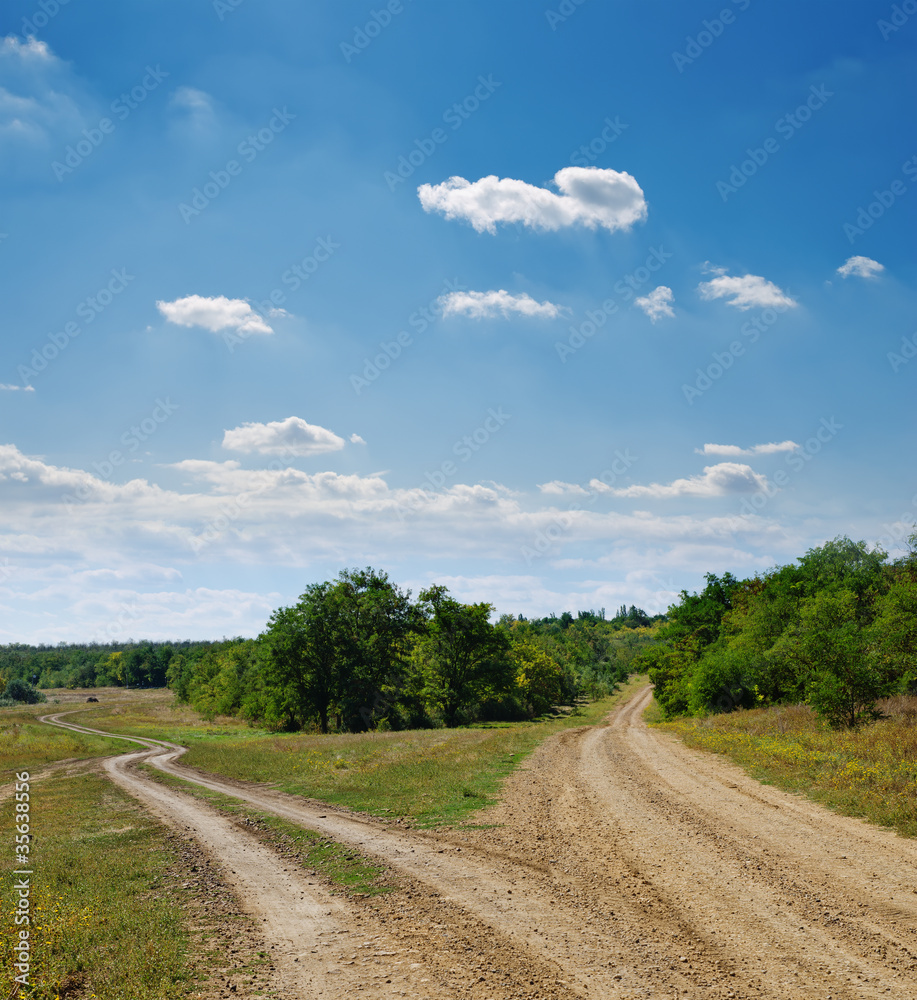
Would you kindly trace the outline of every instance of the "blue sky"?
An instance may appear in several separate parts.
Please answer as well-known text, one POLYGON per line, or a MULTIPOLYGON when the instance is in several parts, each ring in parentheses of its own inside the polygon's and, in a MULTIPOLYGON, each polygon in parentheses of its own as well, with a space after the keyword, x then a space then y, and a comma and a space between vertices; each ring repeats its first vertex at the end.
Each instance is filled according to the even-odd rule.
POLYGON ((256 635, 273 609, 344 567, 372 564, 415 591, 433 581, 504 612, 534 615, 635 603, 655 613, 710 572, 753 575, 842 533, 899 551, 917 515, 914 437, 916 136, 913 128, 917 5, 879 2, 486 2, 296 3, 280 0, 7 2, 0 25, 0 159, 6 312, 0 357, 0 641, 42 642, 256 635))

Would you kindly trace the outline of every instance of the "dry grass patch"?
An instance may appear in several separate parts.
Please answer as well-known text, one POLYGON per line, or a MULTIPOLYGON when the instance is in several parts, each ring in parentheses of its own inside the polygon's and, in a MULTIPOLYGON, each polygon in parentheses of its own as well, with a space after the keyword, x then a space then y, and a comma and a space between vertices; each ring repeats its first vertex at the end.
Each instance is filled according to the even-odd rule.
POLYGON ((819 721, 808 705, 782 706, 654 724, 678 735, 690 746, 726 755, 758 779, 806 795, 845 814, 864 818, 910 837, 917 836, 917 696, 898 696, 878 703, 886 718, 854 730, 833 731, 819 721))

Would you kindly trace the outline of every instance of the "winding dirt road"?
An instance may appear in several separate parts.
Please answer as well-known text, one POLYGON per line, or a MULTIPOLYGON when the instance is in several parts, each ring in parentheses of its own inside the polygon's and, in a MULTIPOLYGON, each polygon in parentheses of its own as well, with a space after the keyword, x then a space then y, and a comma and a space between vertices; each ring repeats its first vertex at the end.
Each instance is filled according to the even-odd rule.
MULTIPOLYGON (((104 761, 110 776, 163 819, 198 839, 220 862, 244 909, 259 918, 274 956, 280 994, 299 997, 388 996, 502 998, 538 997, 647 998, 917 998, 917 843, 823 809, 800 798, 763 786, 717 757, 693 751, 641 721, 652 692, 648 687, 613 712, 602 726, 570 730, 551 738, 509 778, 499 803, 476 818, 491 828, 435 833, 408 831, 331 806, 189 769, 176 762, 183 748, 140 739, 145 749, 104 761), (143 777, 130 766, 143 758, 162 770, 311 828, 383 861, 396 875, 398 892, 371 900, 345 901, 204 804, 143 777)), ((48 723, 95 733, 48 715, 48 723)))

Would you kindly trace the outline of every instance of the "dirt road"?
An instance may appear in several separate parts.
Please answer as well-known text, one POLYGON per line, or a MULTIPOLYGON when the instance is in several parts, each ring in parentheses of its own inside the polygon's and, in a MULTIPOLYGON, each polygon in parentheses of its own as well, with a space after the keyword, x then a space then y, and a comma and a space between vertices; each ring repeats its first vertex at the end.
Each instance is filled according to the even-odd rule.
POLYGON ((917 843, 824 810, 799 798, 762 786, 718 758, 687 749, 673 738, 646 727, 640 715, 651 695, 646 688, 599 726, 568 731, 550 739, 508 780, 499 804, 476 818, 494 828, 435 833, 411 832, 312 801, 198 772, 175 763, 181 751, 167 744, 105 762, 113 778, 169 821, 183 824, 220 859, 246 910, 262 916, 266 937, 276 945, 278 977, 297 996, 397 996, 680 998, 917 998, 917 843), (357 847, 396 871, 399 891, 363 905, 333 896, 207 807, 139 776, 129 765, 144 754, 155 766, 357 847), (355 938, 371 943, 375 964, 360 961, 355 938))

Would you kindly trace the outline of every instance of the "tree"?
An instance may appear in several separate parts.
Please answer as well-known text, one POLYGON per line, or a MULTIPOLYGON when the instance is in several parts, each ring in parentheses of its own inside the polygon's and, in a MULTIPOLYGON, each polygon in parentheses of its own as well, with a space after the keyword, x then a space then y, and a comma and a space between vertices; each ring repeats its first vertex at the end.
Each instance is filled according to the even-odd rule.
POLYGON ((420 641, 430 670, 432 695, 441 706, 447 725, 451 727, 457 725, 461 710, 481 701, 486 695, 503 693, 512 685, 513 665, 508 653, 510 641, 506 630, 492 625, 488 619, 494 608, 489 603, 463 604, 450 597, 445 587, 436 585, 420 593, 419 599, 426 607, 429 617, 425 636, 420 641))
POLYGON ((333 588, 337 605, 341 687, 341 716, 346 728, 356 731, 368 730, 396 703, 405 676, 408 647, 412 636, 424 627, 423 612, 410 602, 410 592, 401 590, 390 581, 386 573, 368 567, 363 570, 343 570, 333 588))
POLYGON ((275 712, 287 728, 300 727, 312 718, 317 717, 321 733, 328 733, 330 709, 341 697, 343 679, 341 648, 344 638, 343 616, 340 595, 335 585, 326 582, 309 585, 295 606, 278 608, 269 619, 267 630, 260 637, 269 655, 268 676, 274 687, 275 712))
POLYGON ((561 702, 564 696, 564 684, 565 678, 563 668, 543 650, 531 642, 523 641, 512 645, 512 658, 515 669, 515 681, 535 716, 546 712, 553 706, 561 702))
POLYGON ((867 638, 857 619, 857 595, 848 589, 835 592, 822 591, 803 602, 797 622, 786 631, 775 647, 775 652, 780 651, 796 662, 805 674, 807 697, 814 710, 834 728, 854 727, 865 721, 877 718, 876 702, 884 692, 883 678, 868 654, 867 638))

